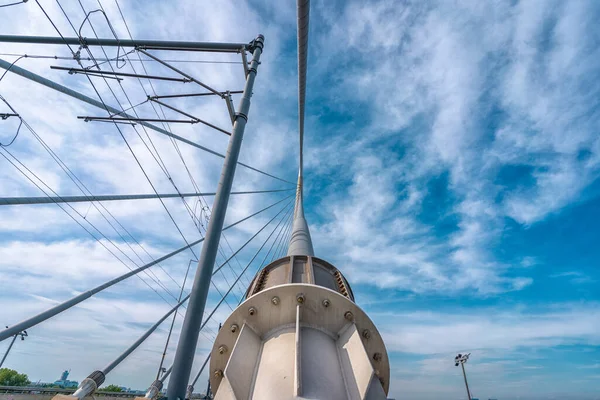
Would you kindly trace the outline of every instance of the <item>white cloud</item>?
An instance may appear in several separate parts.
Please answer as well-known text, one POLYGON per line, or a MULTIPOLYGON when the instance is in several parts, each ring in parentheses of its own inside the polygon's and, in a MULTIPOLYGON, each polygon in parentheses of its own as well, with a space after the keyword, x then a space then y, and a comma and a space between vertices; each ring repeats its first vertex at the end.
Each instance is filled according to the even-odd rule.
MULTIPOLYGON (((407 298, 440 294, 452 299, 492 296, 530 286, 538 258, 520 253, 514 266, 498 262, 492 250, 505 230, 506 216, 527 227, 579 200, 584 189, 597 178, 600 143, 596 135, 598 86, 592 74, 598 70, 598 50, 594 43, 594 13, 586 12, 591 3, 519 3, 513 7, 505 2, 435 4, 384 1, 368 4, 313 3, 307 126, 307 180, 313 235, 318 255, 331 260, 347 274, 366 296, 370 285, 407 292, 407 298), (504 166, 531 166, 533 187, 502 187, 493 183, 504 166), (488 127, 486 117, 495 106, 505 111, 497 126, 488 127), (440 201, 430 184, 440 178, 447 192, 440 201), (439 233, 437 220, 449 221, 447 230, 439 233), (330 123, 332 112, 343 122, 330 123)), ((295 9, 292 2, 220 2, 215 6, 187 1, 179 4, 120 2, 134 37, 246 42, 260 32, 267 37, 240 160, 293 181, 296 169, 295 60, 289 51, 295 44, 295 9)), ((0 261, 5 293, 15 293, 14 287, 27 287, 18 297, 0 296, 7 321, 17 321, 126 270, 55 206, 1 208, 0 213, 0 261)), ((533 313, 490 309, 462 312, 372 314, 385 335, 390 350, 430 355, 419 365, 420 372, 432 374, 449 372, 436 354, 468 349, 507 350, 575 343, 598 344, 597 305, 533 313), (403 324, 389 324, 391 317, 403 324)), ((13 364, 47 380, 53 379, 58 358, 80 379, 129 345, 168 305, 135 278, 32 330, 29 341, 15 349, 13 364)), ((101 111, 9 74, 0 84, 3 94, 95 194, 148 193, 152 190, 113 125, 76 121, 78 115, 102 115, 101 111)), ((158 201, 105 203, 105 207, 156 257, 182 245, 180 236, 158 201)), ((11 149, 60 194, 80 194, 75 186, 25 130, 11 149)), ((114 374, 132 377, 128 385, 143 389, 153 375, 165 335, 154 337, 114 374)), ((12 7, 3 27, 6 34, 56 35, 36 5, 12 7)), ((214 191, 223 160, 180 143, 180 149, 201 190, 214 191)), ((243 79, 240 65, 181 64, 177 65, 215 88, 239 89, 243 79)), ((159 192, 174 192, 174 188, 133 128, 122 126, 127 139, 159 192)), ((147 131, 180 191, 193 190, 184 167, 170 140, 152 131, 147 131)), ((95 97, 85 77, 48 70, 49 60, 25 59, 17 64, 95 97)), ((176 106, 225 127, 229 119, 222 100, 172 101, 176 106)), ((461 390, 460 383, 414 377, 410 386, 406 370, 395 369, 395 385, 411 395, 425 385, 438 394, 461 390)), ((42 195, 0 158, 1 196, 42 195)), ((227 137, 196 125, 174 127, 174 132, 224 154, 227 137)), ((227 221, 237 221, 281 196, 232 196, 227 221)), ((277 188, 284 185, 239 167, 234 187, 238 189, 277 188)), ((74 206, 128 254, 135 256, 93 207, 74 206)), ((199 235, 178 199, 164 201, 188 239, 199 235)), ((269 219, 263 215, 226 234, 234 249, 269 219)), ((2 51, 67 54, 65 46, 3 45, 2 51)), ((163 265, 180 282, 191 254, 185 254, 163 265)), ((128 37, 114 3, 106 0, 103 4, 120 37, 128 37)), ((73 32, 54 2, 44 6, 64 34, 73 32)), ((136 80, 122 82, 134 104, 146 98, 136 80)), ((164 58, 217 59, 217 55, 158 53, 164 58)), ((75 24, 85 17, 77 3, 63 2, 75 24)), ((112 35, 99 13, 92 19, 101 37, 112 35)), ((223 291, 234 275, 226 268, 214 283, 223 291)), ((118 103, 101 80, 94 80, 107 103, 118 103)), ((162 270, 151 269, 174 294, 178 289, 162 270)), ((479 371, 505 371, 509 364, 481 363, 479 371)), ((159 94, 182 90, 178 85, 155 83, 159 94)), ((154 63, 147 62, 148 73, 172 74, 154 63)), ((255 243, 240 257, 242 266, 257 247, 255 243)), ((214 319, 224 321, 228 309, 225 305, 214 319)), ((112 81, 118 101, 129 104, 112 81)), ((207 311, 219 300, 212 290, 207 311)), ((144 104, 139 112, 151 116, 154 111, 144 104)), ((208 341, 203 341, 199 352, 206 352, 208 341)), ((83 2, 91 10, 97 2, 83 2)), ((71 65, 67 60, 50 64, 71 65)), ((168 356, 173 355, 175 335, 168 356)), ((144 131, 139 132, 150 147, 144 131)))

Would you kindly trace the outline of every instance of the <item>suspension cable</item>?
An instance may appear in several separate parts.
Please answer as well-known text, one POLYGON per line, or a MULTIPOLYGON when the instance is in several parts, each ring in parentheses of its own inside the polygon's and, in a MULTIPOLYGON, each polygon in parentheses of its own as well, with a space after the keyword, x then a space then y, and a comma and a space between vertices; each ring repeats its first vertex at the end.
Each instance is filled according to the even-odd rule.
MULTIPOLYGON (((35 316, 16 324, 0 332, 0 341, 4 340, 23 330, 28 329, 64 311, 106 289, 136 274, 189 248, 204 241, 203 237, 147 264, 111 280, 92 289, 78 295, 43 312, 35 316)), ((224 228, 223 230, 229 229, 250 218, 261 213, 290 198, 289 196, 224 228)))

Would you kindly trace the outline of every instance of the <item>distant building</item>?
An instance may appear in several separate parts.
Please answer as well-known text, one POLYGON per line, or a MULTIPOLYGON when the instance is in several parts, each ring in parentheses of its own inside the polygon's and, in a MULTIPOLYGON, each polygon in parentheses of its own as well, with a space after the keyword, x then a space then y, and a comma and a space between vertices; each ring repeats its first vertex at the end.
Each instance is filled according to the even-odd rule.
POLYGON ((54 382, 53 384, 62 388, 76 388, 78 387, 78 383, 79 382, 75 381, 68 380, 68 378, 70 371, 66 370, 61 374, 61 375, 60 379, 54 382))

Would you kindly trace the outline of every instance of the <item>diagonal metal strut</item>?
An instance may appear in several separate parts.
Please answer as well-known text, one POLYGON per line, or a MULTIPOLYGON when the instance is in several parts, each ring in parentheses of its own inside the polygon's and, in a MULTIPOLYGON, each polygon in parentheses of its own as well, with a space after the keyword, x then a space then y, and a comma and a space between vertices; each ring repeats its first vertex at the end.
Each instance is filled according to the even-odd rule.
MULTIPOLYGON (((214 192, 200 192, 196 193, 182 193, 156 194, 139 194, 117 195, 100 195, 78 196, 59 196, 37 197, 0 197, 0 206, 7 205, 21 205, 66 203, 81 202, 106 201, 135 200, 163 198, 173 198, 213 196, 217 193, 214 192)), ((290 191, 294 189, 275 189, 273 190, 241 191, 231 192, 231 195, 240 195, 250 194, 273 193, 290 191)))
MULTIPOLYGON (((96 100, 41 76, 22 68, 12 64, 4 60, 0 59, 0 67, 23 77, 41 84, 55 90, 102 109, 113 113, 117 115, 122 115, 127 117, 134 118, 133 116, 126 113, 111 106, 107 106, 96 100)), ((187 144, 205 151, 218 157, 225 158, 225 155, 198 144, 147 122, 141 121, 140 124, 148 128, 187 144)), ((289 181, 260 170, 238 161, 238 164, 259 173, 284 182, 295 185, 295 183, 289 181)), ((2 37, 0 34, 0 42, 2 42, 2 37)))

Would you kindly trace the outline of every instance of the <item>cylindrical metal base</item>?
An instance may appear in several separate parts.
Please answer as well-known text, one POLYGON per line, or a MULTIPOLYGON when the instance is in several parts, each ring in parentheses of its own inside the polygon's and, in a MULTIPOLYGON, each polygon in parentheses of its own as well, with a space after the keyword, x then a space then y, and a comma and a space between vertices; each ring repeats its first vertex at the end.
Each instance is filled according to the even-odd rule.
POLYGON ((263 290, 248 299, 237 308, 226 321, 218 334, 211 354, 210 377, 216 400, 251 399, 269 400, 293 399, 297 397, 334 400, 339 399, 385 399, 389 386, 389 363, 384 343, 375 326, 365 313, 352 301, 338 292, 319 286, 308 284, 285 284, 263 290))

